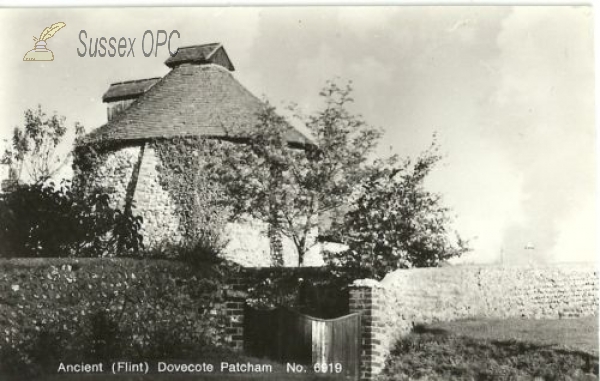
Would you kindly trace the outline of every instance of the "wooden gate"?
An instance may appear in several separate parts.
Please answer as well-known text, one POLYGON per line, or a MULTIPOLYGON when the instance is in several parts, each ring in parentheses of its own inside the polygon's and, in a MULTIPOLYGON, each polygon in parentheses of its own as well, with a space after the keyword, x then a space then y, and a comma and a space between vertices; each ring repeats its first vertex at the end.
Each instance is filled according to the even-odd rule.
POLYGON ((290 363, 303 364, 316 373, 326 374, 349 380, 358 380, 360 373, 360 314, 352 314, 332 319, 321 319, 306 315, 280 307, 272 310, 262 310, 246 307, 244 319, 244 349, 247 354, 258 357, 265 357, 283 363, 290 363))

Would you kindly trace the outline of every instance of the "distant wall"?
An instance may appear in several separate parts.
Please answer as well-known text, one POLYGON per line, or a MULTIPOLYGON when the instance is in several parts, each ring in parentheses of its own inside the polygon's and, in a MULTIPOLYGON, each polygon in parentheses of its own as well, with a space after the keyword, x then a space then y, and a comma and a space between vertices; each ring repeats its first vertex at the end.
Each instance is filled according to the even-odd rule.
POLYGON ((399 270, 389 274, 380 282, 373 280, 359 280, 353 285, 350 298, 350 311, 363 313, 363 378, 368 379, 383 369, 385 358, 399 337, 408 333, 415 324, 477 317, 494 318, 520 317, 525 318, 563 318, 596 315, 598 310, 598 271, 595 264, 576 264, 539 267, 453 267, 399 270))

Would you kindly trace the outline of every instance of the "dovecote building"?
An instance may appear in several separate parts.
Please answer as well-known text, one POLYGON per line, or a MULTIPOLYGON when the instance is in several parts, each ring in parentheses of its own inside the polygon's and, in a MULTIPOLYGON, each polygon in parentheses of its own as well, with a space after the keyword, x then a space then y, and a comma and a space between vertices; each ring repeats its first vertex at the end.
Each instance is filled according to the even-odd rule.
MULTIPOLYGON (((209 197, 214 190, 209 180, 203 178, 201 169, 208 157, 217 154, 219 146, 225 144, 242 144, 230 138, 229 132, 256 126, 258 114, 265 105, 237 81, 233 74, 234 67, 222 44, 207 44, 181 48, 164 62, 171 70, 163 77, 113 83, 103 97, 103 102, 107 104, 107 123, 89 133, 79 144, 77 152, 94 152, 96 159, 93 165, 75 166, 75 186, 86 193, 98 188, 109 194, 113 203, 143 218, 142 231, 145 248, 156 250, 181 243, 192 219, 191 212, 192 194, 209 197)), ((272 237, 267 234, 269 228, 259 221, 249 219, 244 222, 228 223, 225 229, 228 243, 224 251, 224 257, 246 266, 271 266, 272 237)), ((298 263, 297 254, 293 245, 279 236, 277 244, 282 253, 285 265, 294 266, 298 263)), ((311 142, 302 134, 291 126, 285 132, 290 146, 301 147, 311 142)), ((314 264, 308 258, 306 265, 314 264)))

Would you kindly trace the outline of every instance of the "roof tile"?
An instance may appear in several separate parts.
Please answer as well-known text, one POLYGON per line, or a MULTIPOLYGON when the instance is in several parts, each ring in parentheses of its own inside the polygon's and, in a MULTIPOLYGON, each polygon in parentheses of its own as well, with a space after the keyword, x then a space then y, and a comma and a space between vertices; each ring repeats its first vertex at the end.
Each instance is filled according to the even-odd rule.
MULTIPOLYGON (((230 136, 246 129, 252 129, 258 122, 258 116, 265 104, 252 94, 237 81, 230 72, 221 66, 213 64, 202 65, 188 64, 180 64, 172 69, 169 73, 136 99, 128 109, 111 121, 88 134, 81 143, 87 144, 118 140, 142 140, 180 136, 199 136, 222 137, 230 136)), ((307 144, 311 141, 296 129, 290 126, 286 132, 288 141, 292 143, 307 144)))

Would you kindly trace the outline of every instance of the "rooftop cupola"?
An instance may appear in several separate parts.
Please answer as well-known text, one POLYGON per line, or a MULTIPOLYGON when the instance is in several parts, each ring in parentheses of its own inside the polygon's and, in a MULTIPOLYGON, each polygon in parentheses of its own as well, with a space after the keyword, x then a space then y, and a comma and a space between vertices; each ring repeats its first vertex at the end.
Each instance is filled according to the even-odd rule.
POLYGON ((136 99, 147 91, 162 79, 157 77, 158 78, 153 78, 120 82, 111 84, 107 92, 103 95, 102 99, 104 103, 107 103, 107 116, 109 121, 111 120, 128 108, 136 99))
POLYGON ((209 44, 197 45, 177 48, 175 55, 169 57, 165 62, 168 67, 172 69, 179 65, 187 63, 195 64, 199 65, 214 64, 224 67, 230 71, 235 71, 234 67, 221 43, 211 43, 209 44))

